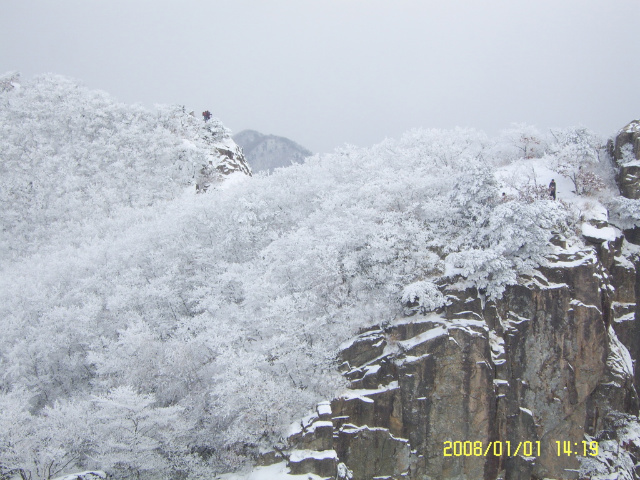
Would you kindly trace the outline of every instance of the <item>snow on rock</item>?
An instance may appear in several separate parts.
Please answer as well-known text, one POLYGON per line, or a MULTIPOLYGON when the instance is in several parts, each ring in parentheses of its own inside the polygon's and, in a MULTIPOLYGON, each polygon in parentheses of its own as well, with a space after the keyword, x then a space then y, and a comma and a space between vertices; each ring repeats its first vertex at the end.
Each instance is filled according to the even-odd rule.
POLYGON ((337 459, 337 453, 333 450, 318 451, 308 450, 294 450, 291 454, 289 458, 290 462, 299 462, 305 459, 311 458, 320 460, 325 459, 337 459))
POLYGON ((614 227, 608 226, 599 228, 589 223, 584 222, 581 227, 582 235, 589 240, 597 243, 601 243, 607 241, 614 241, 621 236, 621 232, 614 227))
POLYGON ((304 431, 318 419, 318 414, 314 413, 308 415, 300 420, 291 424, 287 431, 287 436, 290 437, 298 434, 304 431))
POLYGON ((311 473, 327 477, 335 477, 337 469, 338 457, 336 451, 331 449, 319 451, 311 450, 296 450, 292 451, 289 457, 289 465, 291 473, 296 474, 302 474, 311 473))
POLYGON ((494 331, 490 331, 489 336, 492 358, 494 361, 494 363, 500 359, 504 359, 503 358, 505 354, 505 350, 504 339, 496 334, 494 331))
POLYGON ((377 389, 367 389, 349 390, 341 395, 339 398, 346 399, 351 399, 358 398, 366 402, 372 402, 374 401, 367 397, 391 390, 395 390, 399 388, 398 381, 393 381, 386 385, 382 386, 377 389))
POLYGON ((428 342, 438 337, 448 335, 448 328, 445 326, 439 326, 441 327, 434 328, 416 336, 407 340, 399 342, 397 343, 400 347, 401 351, 409 352, 418 345, 428 342))
POLYGON ((328 416, 330 416, 332 413, 330 402, 326 401, 324 402, 320 402, 317 406, 317 410, 316 408, 318 415, 322 418, 328 416))
POLYGON ((297 479, 302 480, 322 480, 324 477, 319 476, 312 473, 308 473, 296 475, 290 473, 290 470, 285 461, 268 466, 254 468, 252 471, 244 473, 239 473, 225 474, 218 477, 221 480, 293 480, 297 479))
POLYGON ((55 480, 89 480, 106 479, 107 477, 106 473, 102 471, 87 471, 83 472, 70 474, 52 479, 55 480))
POLYGON ((633 374, 634 370, 633 365, 633 361, 627 348, 619 341, 615 332, 611 325, 608 330, 610 350, 607 360, 607 364, 611 371, 623 378, 633 378, 633 374))

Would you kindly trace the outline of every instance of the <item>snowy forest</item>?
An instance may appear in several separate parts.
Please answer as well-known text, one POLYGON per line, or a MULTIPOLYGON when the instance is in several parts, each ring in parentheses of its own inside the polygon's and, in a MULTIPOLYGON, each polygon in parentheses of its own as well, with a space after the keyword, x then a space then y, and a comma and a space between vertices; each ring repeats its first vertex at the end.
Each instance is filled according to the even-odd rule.
POLYGON ((541 263, 555 233, 577 243, 583 219, 607 219, 622 228, 640 226, 640 201, 619 197, 607 142, 583 126, 540 131, 530 125, 512 125, 494 138, 474 129, 414 130, 367 148, 348 146, 307 158, 304 163, 252 176, 239 172, 214 179, 206 193, 195 193, 199 173, 211 159, 211 145, 231 142, 230 133, 218 119, 205 122, 177 106, 144 107, 119 103, 104 92, 92 91, 72 80, 48 74, 24 81, 16 72, 0 78, 0 479, 47 480, 68 472, 100 468, 120 479, 205 479, 242 467, 262 449, 276 443, 290 424, 344 386, 335 364, 338 347, 363 327, 387 322, 401 314, 406 303, 419 298, 418 310, 431 311, 444 303, 439 286, 455 283, 473 286, 488 299, 500 297, 506 287, 541 263), (557 201, 549 196, 550 179, 557 181, 557 201))

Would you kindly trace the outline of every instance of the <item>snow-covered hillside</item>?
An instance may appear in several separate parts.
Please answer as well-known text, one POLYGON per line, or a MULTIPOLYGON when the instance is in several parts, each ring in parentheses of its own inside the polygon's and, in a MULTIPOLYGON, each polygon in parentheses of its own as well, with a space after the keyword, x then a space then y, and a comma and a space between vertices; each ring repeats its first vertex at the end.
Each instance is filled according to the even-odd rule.
POLYGON ((243 130, 233 136, 234 141, 242 147, 247 160, 255 172, 259 172, 263 171, 270 172, 277 168, 289 166, 295 163, 302 163, 304 159, 312 155, 312 152, 287 138, 273 135, 265 135, 253 130, 243 130))
POLYGON ((104 92, 91 91, 71 80, 47 74, 22 84, 19 74, 13 73, 0 78, 0 202, 0 220, 3 226, 3 236, 0 242, 0 259, 17 258, 24 252, 34 252, 53 235, 70 228, 76 228, 92 220, 112 217, 122 208, 140 208, 173 199, 189 186, 211 183, 218 176, 236 171, 251 173, 231 135, 217 119, 205 123, 187 114, 182 107, 159 106, 154 112, 140 106, 117 103, 104 92))
POLYGON ((173 108, 161 107, 155 112, 120 104, 59 77, 41 77, 18 88, 16 78, 0 95, 3 251, 0 275, 0 425, 0 473, 26 471, 40 479, 43 466, 52 465, 52 475, 93 467, 117 473, 117 478, 165 478, 173 474, 199 479, 236 467, 263 445, 272 445, 287 424, 343 385, 333 368, 338 347, 360 327, 389 321, 402 311, 400 300, 406 287, 455 281, 472 284, 491 298, 538 263, 551 247, 548 242, 554 232, 574 239, 581 215, 602 214, 602 201, 593 196, 600 187, 606 196, 613 178, 601 140, 582 128, 544 134, 521 126, 493 140, 475 130, 417 130, 367 149, 344 148, 263 177, 247 177, 196 196, 194 187, 199 167, 211 157, 209 146, 229 135, 217 121, 204 124, 173 108), (551 176, 557 180, 560 201, 551 200, 545 190, 551 176), (571 164, 575 148, 583 155, 582 169, 571 164), (587 185, 580 175, 588 171, 599 180, 587 185))

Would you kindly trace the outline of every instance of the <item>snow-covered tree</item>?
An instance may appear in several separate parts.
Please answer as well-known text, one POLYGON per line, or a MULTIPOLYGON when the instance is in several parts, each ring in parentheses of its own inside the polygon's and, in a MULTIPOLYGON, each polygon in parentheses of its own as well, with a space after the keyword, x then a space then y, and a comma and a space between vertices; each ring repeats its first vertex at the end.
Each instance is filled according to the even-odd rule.
POLYGON ((0 465, 33 472, 35 459, 14 460, 17 442, 45 442, 32 431, 49 432, 48 442, 80 468, 104 468, 129 477, 160 478, 167 472, 206 477, 238 465, 261 445, 278 439, 285 425, 340 387, 342 381, 333 369, 337 347, 360 327, 386 321, 402 312, 402 298, 426 311, 443 305, 437 285, 458 281, 497 297, 522 274, 534 267, 548 250, 551 232, 568 230, 573 216, 562 202, 503 195, 496 173, 507 162, 543 162, 537 136, 490 139, 477 130, 417 130, 368 148, 345 147, 271 174, 216 186, 202 196, 184 188, 210 158, 207 148, 228 134, 221 124, 197 120, 175 107, 159 107, 155 112, 115 103, 104 94, 85 89, 68 80, 47 76, 0 94, 1 159, 0 216, 5 229, 0 240, 0 387, 7 416, 17 427, 0 449, 0 465), (58 421, 73 412, 84 421, 75 437, 58 421))
POLYGON ((581 195, 597 192, 605 186, 601 177, 594 171, 594 167, 600 160, 602 149, 600 140, 594 133, 582 127, 552 131, 551 133, 556 141, 551 148, 555 158, 558 172, 572 181, 576 194, 581 195))
POLYGON ((609 214, 609 218, 612 223, 623 229, 630 229, 636 227, 640 227, 640 199, 630 199, 619 195, 608 202, 609 214))
POLYGON ((82 466, 86 460, 87 453, 92 449, 91 437, 88 430, 89 425, 86 405, 81 402, 60 402, 44 409, 38 414, 32 414, 29 410, 29 393, 23 389, 17 389, 5 394, 0 394, 0 471, 0 477, 12 478, 16 475, 22 480, 49 480, 65 472, 82 466))
POLYGON ((405 315, 420 313, 424 314, 435 310, 445 305, 446 301, 443 294, 433 282, 423 281, 419 281, 406 286, 402 291, 401 302, 405 307, 404 310, 405 315))
POLYGON ((181 415, 183 409, 179 406, 157 407, 153 395, 138 395, 131 387, 119 387, 104 395, 96 397, 92 400, 94 410, 89 428, 93 430, 94 443, 91 455, 93 461, 114 472, 118 478, 152 478, 160 472, 164 472, 163 477, 168 477, 175 464, 175 458, 185 453, 185 449, 179 447, 186 430, 186 425, 181 415))

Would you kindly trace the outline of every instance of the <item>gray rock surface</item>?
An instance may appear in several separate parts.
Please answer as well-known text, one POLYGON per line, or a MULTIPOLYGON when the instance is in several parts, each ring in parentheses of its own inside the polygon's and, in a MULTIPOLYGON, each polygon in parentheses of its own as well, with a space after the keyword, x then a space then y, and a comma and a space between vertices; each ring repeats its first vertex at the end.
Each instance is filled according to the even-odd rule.
POLYGON ((221 181, 227 176, 233 173, 238 172, 251 177, 252 171, 240 147, 229 137, 218 138, 214 131, 207 130, 208 124, 203 129, 203 140, 208 144, 210 151, 208 163, 201 166, 196 183, 196 191, 201 193, 206 191, 211 185, 221 181))
POLYGON ((618 168, 618 173, 616 178, 621 194, 627 198, 636 199, 640 199, 640 120, 635 120, 630 123, 619 132, 615 140, 614 155, 618 168))

